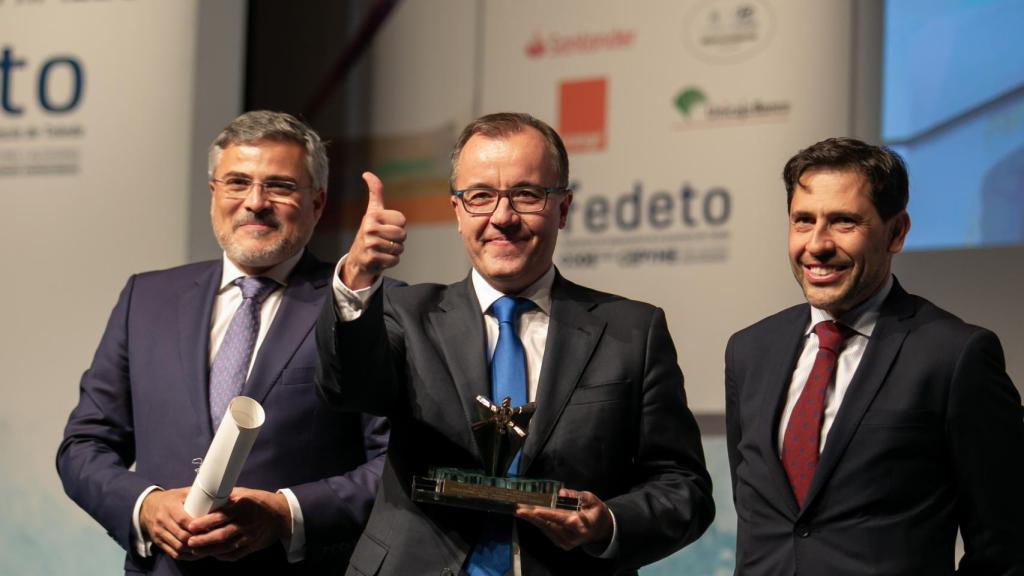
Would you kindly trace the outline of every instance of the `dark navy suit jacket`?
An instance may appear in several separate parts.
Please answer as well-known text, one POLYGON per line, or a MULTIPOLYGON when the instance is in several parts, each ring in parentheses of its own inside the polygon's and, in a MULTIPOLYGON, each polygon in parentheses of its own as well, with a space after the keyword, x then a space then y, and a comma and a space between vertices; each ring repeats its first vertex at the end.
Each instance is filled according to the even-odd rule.
POLYGON ((132 276, 121 293, 90 367, 82 376, 79 402, 71 414, 57 456, 57 467, 67 494, 97 521, 128 551, 125 570, 159 574, 252 573, 298 574, 343 571, 353 543, 365 525, 379 481, 387 439, 387 421, 357 414, 339 415, 331 412, 318 401, 313 384, 316 360, 314 325, 324 299, 329 297, 332 268, 306 252, 293 271, 274 320, 262 344, 243 392, 263 404, 267 418, 236 485, 265 490, 291 489, 299 501, 305 524, 307 560, 288 565, 284 548, 278 543, 232 564, 211 559, 177 563, 155 549, 155 557, 144 559, 135 555, 129 533, 133 508, 142 491, 153 484, 167 489, 192 485, 195 475, 193 459, 203 457, 213 437, 208 398, 208 352, 211 311, 222 272, 222 261, 210 261, 132 276))
POLYGON ((959 566, 959 575, 1020 575, 1024 573, 1024 432, 1019 394, 1006 374, 1001 346, 993 332, 968 324, 919 297, 908 294, 895 282, 832 426, 802 509, 798 508, 779 459, 776 433, 786 393, 810 315, 806 304, 784 310, 732 336, 726 354, 726 410, 728 445, 738 526, 736 574, 745 576, 948 575, 954 574, 954 544, 958 527, 964 537, 965 555, 959 566))

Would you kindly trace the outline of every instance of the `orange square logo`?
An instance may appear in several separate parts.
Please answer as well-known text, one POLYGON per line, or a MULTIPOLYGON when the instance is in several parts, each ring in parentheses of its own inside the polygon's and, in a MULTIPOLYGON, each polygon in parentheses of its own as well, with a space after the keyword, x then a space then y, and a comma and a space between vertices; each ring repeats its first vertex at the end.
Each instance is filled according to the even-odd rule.
POLYGON ((604 150, 606 146, 606 116, 607 78, 601 78, 561 82, 560 88, 559 132, 569 152, 587 152, 604 150))

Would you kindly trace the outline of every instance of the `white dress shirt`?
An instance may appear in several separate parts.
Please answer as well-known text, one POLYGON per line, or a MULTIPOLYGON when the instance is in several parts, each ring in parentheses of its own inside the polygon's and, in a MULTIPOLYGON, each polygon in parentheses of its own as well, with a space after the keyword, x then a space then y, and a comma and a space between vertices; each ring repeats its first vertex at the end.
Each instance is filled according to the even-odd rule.
MULTIPOLYGON (((243 300, 241 290, 232 284, 237 279, 247 275, 224 255, 222 275, 211 313, 210 338, 208 366, 212 364, 234 315, 243 300)), ((302 257, 301 251, 292 257, 259 275, 277 281, 279 286, 266 297, 260 308, 260 326, 248 370, 252 369, 259 350, 280 306, 289 275, 302 257)), ((301 508, 297 499, 289 488, 281 488, 280 492, 286 497, 291 513, 291 535, 282 540, 290 563, 304 559, 305 549, 304 524, 301 508)), ((160 487, 151 485, 138 498, 133 509, 132 535, 136 551, 143 558, 151 555, 151 541, 142 537, 140 514, 142 502, 148 494, 160 487)))
POLYGON ((803 390, 812 368, 819 348, 817 335, 813 331, 814 326, 823 321, 835 320, 855 331, 847 339, 843 348, 838 356, 834 381, 827 387, 818 449, 820 454, 824 448, 828 433, 866 349, 878 319, 881 306, 891 289, 893 281, 891 274, 878 292, 849 312, 837 319, 823 310, 811 307, 810 321, 804 332, 804 345, 792 375, 784 408, 780 420, 777 438, 778 452, 781 456, 786 428, 795 405, 803 390))
MULTIPOLYGON (((524 347, 527 369, 528 401, 535 401, 549 324, 551 305, 551 290, 555 277, 555 269, 553 265, 538 280, 515 296, 531 300, 536 306, 522 313, 517 321, 517 332, 524 347)), ((361 315, 371 297, 382 284, 382 277, 372 285, 359 290, 351 290, 340 281, 340 274, 347 255, 337 264, 333 284, 335 305, 339 318, 343 321, 355 320, 361 315)), ((471 280, 484 320, 487 341, 488 363, 493 355, 497 342, 499 331, 498 319, 490 312, 491 305, 499 298, 506 295, 490 285, 474 268, 471 273, 471 280)), ((611 558, 617 554, 617 527, 614 515, 609 508, 612 519, 613 530, 611 542, 605 551, 586 549, 588 553, 601 558, 611 558)), ((513 543, 513 575, 521 576, 520 556, 517 537, 513 543)))

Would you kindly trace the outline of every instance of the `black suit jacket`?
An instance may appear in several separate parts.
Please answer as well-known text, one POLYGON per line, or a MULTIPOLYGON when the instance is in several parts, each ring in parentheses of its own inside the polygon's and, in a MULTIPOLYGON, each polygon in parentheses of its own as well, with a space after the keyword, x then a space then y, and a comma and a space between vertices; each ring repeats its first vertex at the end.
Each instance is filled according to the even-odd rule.
MULTIPOLYGON (((652 306, 584 288, 557 276, 553 286, 548 338, 537 391, 537 408, 521 458, 521 476, 562 480, 568 488, 592 491, 605 501, 616 517, 620 555, 615 560, 599 560, 580 550, 562 552, 525 521, 517 524, 524 574, 627 574, 676 550, 697 538, 714 518, 710 479, 705 467, 698 428, 686 404, 682 378, 662 311, 652 306)), ((469 278, 453 285, 421 285, 377 291, 359 320, 339 323, 333 306, 325 306, 317 330, 322 364, 317 387, 325 401, 338 408, 388 415, 393 425, 388 460, 371 519, 353 554, 349 574, 413 575, 458 573, 480 532, 482 513, 410 501, 413 475, 425 475, 431 466, 483 467, 470 425, 478 418, 474 398, 478 395, 490 396, 484 321, 469 278)))
POLYGON ((782 575, 938 575, 954 573, 954 541, 959 526, 967 549, 958 573, 965 575, 1024 575, 1024 428, 1019 395, 1005 372, 1002 349, 994 333, 966 323, 921 298, 907 294, 895 281, 862 359, 835 418, 802 509, 798 509, 777 452, 777 430, 784 399, 809 318, 808 305, 792 307, 739 332, 730 339, 726 354, 727 435, 738 526, 736 574, 755 576, 782 575))
POLYGON ((208 398, 208 353, 211 310, 223 270, 220 259, 130 277, 113 311, 90 368, 82 376, 79 402, 71 414, 57 456, 57 467, 67 493, 128 551, 125 571, 161 574, 228 574, 232 573, 321 574, 341 571, 369 513, 382 468, 387 439, 386 421, 354 414, 341 417, 322 407, 312 386, 316 360, 313 328, 328 289, 333 266, 318 261, 307 252, 292 272, 273 323, 262 344, 243 392, 263 404, 267 418, 236 485, 272 491, 290 487, 300 504, 305 523, 307 561, 288 565, 283 547, 277 544, 231 564, 216 561, 174 562, 156 549, 154 558, 138 558, 130 539, 131 512, 140 493, 151 484, 171 489, 191 485, 195 477, 193 458, 203 457, 213 437, 208 398))

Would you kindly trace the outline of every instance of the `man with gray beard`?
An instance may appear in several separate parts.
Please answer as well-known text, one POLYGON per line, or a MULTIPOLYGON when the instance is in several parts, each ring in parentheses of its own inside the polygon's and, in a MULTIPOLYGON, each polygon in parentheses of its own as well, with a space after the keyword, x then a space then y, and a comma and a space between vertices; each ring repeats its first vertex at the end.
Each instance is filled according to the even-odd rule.
POLYGON ((316 356, 313 328, 324 298, 329 292, 333 264, 320 262, 305 249, 325 206, 328 166, 324 144, 312 129, 288 114, 260 111, 240 115, 218 135, 209 151, 210 213, 213 231, 224 252, 223 258, 130 277, 113 311, 90 368, 82 375, 79 403, 71 413, 57 457, 57 467, 67 493, 127 551, 125 571, 160 574, 255 573, 295 574, 324 573, 344 567, 366 520, 375 495, 387 441, 386 421, 365 416, 326 414, 312 387, 316 356), (252 397, 263 405, 267 418, 225 508, 194 519, 182 507, 195 475, 194 459, 204 456, 229 401, 238 394, 252 397))

